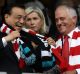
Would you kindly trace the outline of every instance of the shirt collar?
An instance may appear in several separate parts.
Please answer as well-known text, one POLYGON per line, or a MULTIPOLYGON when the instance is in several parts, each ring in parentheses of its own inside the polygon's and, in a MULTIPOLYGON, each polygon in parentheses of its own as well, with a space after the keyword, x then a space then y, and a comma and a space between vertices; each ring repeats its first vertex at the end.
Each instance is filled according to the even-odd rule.
POLYGON ((79 31, 80 26, 78 27, 77 27, 69 33, 68 34, 69 37, 72 38, 74 31, 77 32, 79 31))

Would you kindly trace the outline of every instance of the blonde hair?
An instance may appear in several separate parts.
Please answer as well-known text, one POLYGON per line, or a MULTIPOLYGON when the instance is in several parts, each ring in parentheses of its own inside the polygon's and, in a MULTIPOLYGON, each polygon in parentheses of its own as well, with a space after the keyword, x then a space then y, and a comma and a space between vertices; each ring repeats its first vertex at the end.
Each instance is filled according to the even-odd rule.
POLYGON ((33 12, 39 13, 38 14, 39 16, 43 22, 42 26, 39 32, 41 33, 39 34, 45 34, 47 32, 47 28, 45 18, 43 13, 40 8, 32 6, 28 7, 25 9, 25 11, 28 15, 29 14, 33 12))

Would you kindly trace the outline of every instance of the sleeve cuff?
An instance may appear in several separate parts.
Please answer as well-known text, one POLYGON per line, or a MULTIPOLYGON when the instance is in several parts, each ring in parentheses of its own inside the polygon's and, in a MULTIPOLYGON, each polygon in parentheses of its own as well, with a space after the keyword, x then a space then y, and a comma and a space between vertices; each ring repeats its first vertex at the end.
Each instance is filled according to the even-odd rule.
POLYGON ((80 68, 75 70, 78 72, 75 74, 80 74, 80 68))
POLYGON ((4 48, 7 44, 7 42, 3 36, 2 40, 4 48))

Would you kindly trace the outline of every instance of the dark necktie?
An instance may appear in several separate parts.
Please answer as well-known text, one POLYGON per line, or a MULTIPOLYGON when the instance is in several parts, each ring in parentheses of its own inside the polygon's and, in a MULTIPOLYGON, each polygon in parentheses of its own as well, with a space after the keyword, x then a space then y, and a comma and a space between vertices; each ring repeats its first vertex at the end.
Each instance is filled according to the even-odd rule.
POLYGON ((69 45, 68 38, 70 37, 66 36, 65 35, 64 40, 62 52, 62 57, 64 58, 66 65, 67 68, 69 61, 69 45))

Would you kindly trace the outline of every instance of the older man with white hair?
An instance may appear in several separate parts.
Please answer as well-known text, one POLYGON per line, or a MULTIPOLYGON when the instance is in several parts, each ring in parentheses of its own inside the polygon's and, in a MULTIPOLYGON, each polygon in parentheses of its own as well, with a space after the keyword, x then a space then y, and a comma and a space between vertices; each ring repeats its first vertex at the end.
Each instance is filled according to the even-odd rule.
POLYGON ((56 57, 57 57, 59 65, 61 69, 61 74, 80 74, 80 30, 78 26, 76 25, 77 23, 78 18, 77 20, 77 14, 75 9, 69 6, 65 5, 60 5, 56 8, 55 13, 56 26, 57 28, 60 33, 61 34, 56 43, 56 48, 53 48, 53 52, 56 57))

